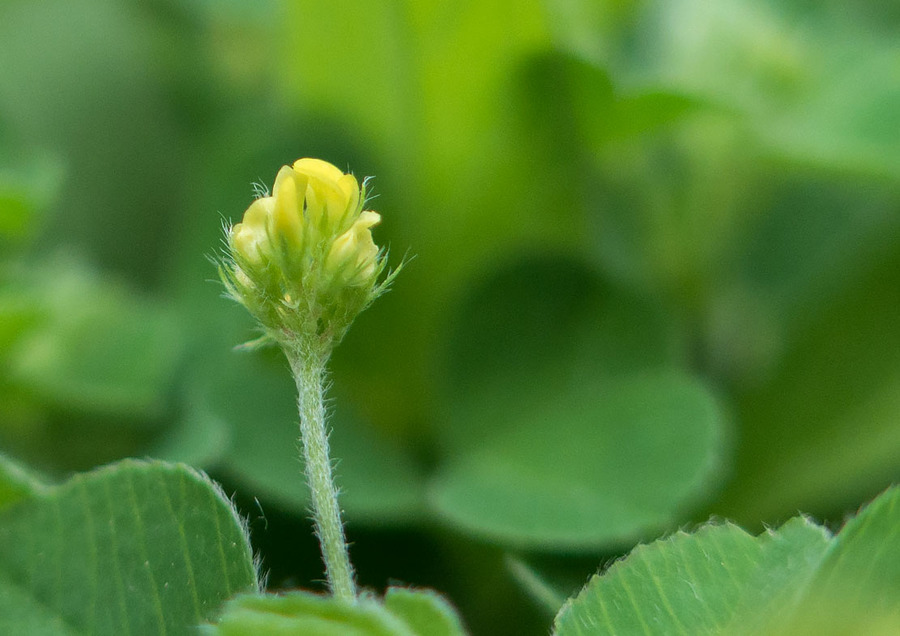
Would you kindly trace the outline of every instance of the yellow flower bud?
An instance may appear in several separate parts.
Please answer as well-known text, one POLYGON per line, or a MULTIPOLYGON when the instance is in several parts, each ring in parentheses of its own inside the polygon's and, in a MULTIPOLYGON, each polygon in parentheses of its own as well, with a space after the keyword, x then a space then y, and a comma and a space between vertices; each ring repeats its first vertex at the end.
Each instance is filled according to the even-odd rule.
POLYGON ((305 230, 302 215, 303 198, 307 185, 305 177, 296 173, 289 166, 283 166, 278 174, 273 189, 273 197, 268 197, 272 202, 267 226, 271 239, 284 245, 286 249, 293 253, 299 253, 303 246, 305 230))
POLYGON ((361 210, 366 193, 352 174, 345 174, 330 163, 305 157, 279 170, 270 196, 259 198, 248 207, 241 222, 229 229, 228 238, 230 260, 223 269, 223 278, 230 293, 250 310, 276 339, 316 330, 324 342, 337 342, 356 315, 385 290, 391 278, 379 284, 377 280, 384 267, 384 260, 370 230, 382 220, 378 212, 361 210))

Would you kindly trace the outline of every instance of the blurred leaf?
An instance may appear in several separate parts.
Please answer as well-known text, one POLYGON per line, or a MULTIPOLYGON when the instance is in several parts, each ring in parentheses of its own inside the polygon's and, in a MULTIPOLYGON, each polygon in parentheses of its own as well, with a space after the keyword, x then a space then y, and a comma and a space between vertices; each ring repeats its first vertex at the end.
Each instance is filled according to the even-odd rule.
POLYGON ((445 335, 441 426, 438 432, 445 444, 470 448, 477 446, 482 438, 506 429, 521 430, 514 414, 527 411, 557 393, 566 393, 584 383, 594 385, 640 371, 679 368, 685 355, 677 323, 657 306, 605 281, 580 260, 558 255, 534 255, 523 257, 482 276, 459 302, 445 335))
POLYGON ((206 468, 217 465, 229 452, 231 441, 229 424, 219 416, 211 412, 203 396, 194 394, 186 397, 184 407, 186 411, 176 422, 173 428, 169 430, 157 446, 147 454, 152 457, 172 462, 180 462, 196 467, 206 468))
POLYGON ((738 417, 743 424, 742 441, 737 457, 736 480, 730 484, 717 511, 750 523, 774 519, 800 508, 818 513, 830 513, 873 494, 900 477, 900 344, 900 252, 892 242, 870 253, 864 268, 850 276, 840 293, 819 304, 802 329, 790 341, 780 363, 766 383, 746 389, 737 395, 738 417))
MULTIPOLYGON (((299 429, 295 389, 288 365, 281 360, 280 352, 270 350, 263 352, 224 352, 225 357, 202 378, 198 394, 203 401, 199 406, 207 415, 228 423, 231 443, 224 465, 243 484, 242 489, 246 494, 270 500, 298 513, 305 513, 310 505, 299 450, 299 429)), ((337 482, 341 490, 341 504, 350 522, 400 523, 419 512, 421 497, 422 479, 408 457, 395 445, 350 416, 342 401, 336 400, 328 423, 332 426, 331 455, 338 459, 337 482)))
POLYGON ((164 36, 144 3, 140 7, 113 0, 48 0, 44 2, 0 2, 0 117, 8 123, 11 134, 62 159, 67 174, 58 194, 59 211, 47 226, 46 243, 54 247, 60 241, 90 250, 91 259, 105 269, 115 269, 137 280, 154 280, 162 270, 184 188, 181 184, 186 135, 178 129, 164 87, 173 73, 163 67, 165 44, 154 49, 154 38, 164 36))
POLYGON ((650 545, 637 547, 629 556, 593 578, 577 597, 570 599, 556 618, 555 635, 618 633, 670 634, 676 631, 694 634, 819 634, 834 636, 851 633, 888 634, 900 615, 900 579, 897 568, 900 563, 900 489, 894 488, 875 500, 832 539, 824 529, 801 517, 755 539, 734 525, 706 526, 691 535, 682 532, 650 545))
POLYGON ((718 405, 704 385, 676 370, 680 356, 677 329, 659 309, 608 285, 577 261, 544 258, 514 264, 481 285, 461 304, 451 336, 444 411, 440 432, 446 455, 432 485, 431 502, 445 520, 470 532, 517 545, 552 550, 593 549, 618 544, 669 523, 705 493, 723 458, 724 424, 718 405))
POLYGON ((512 411, 498 423, 499 433, 485 435, 478 445, 448 459, 433 481, 431 502, 446 521, 465 530, 504 543, 547 550, 588 550, 617 545, 668 525, 711 488, 711 477, 718 471, 722 452, 722 416, 715 401, 703 384, 677 373, 603 382, 585 378, 569 391, 542 395, 541 400, 524 400, 529 406, 512 411))
POLYGON ((256 572, 245 528, 225 495, 206 477, 184 466, 129 460, 76 477, 62 485, 43 490, 0 512, 0 628, 4 633, 59 634, 186 633, 193 626, 213 617, 226 597, 256 588, 256 572))
POLYGON ((28 289, 5 278, 0 283, 0 359, 6 359, 17 341, 38 325, 45 316, 47 309, 40 301, 37 293, 32 289, 28 289))
POLYGON ((613 85, 613 80, 605 68, 578 57, 554 51, 544 51, 527 60, 522 69, 522 108, 530 117, 525 121, 533 135, 547 136, 547 145, 543 152, 556 154, 555 161, 573 162, 579 150, 597 152, 604 146, 651 135, 701 109, 700 101, 674 91, 650 90, 623 92, 613 85))
POLYGON ((827 532, 804 519, 795 519, 776 531, 755 538, 734 525, 706 526, 692 534, 679 533, 649 545, 637 547, 626 559, 616 563, 601 575, 595 575, 577 597, 569 600, 556 617, 554 633, 560 636, 613 633, 669 634, 675 632, 695 634, 726 634, 733 627, 740 627, 738 608, 746 604, 744 617, 752 617, 781 595, 793 598, 811 575, 827 548, 827 532))
POLYGON ((453 608, 437 594, 428 590, 413 590, 405 588, 389 588, 383 604, 371 597, 362 597, 352 604, 333 598, 300 591, 276 596, 241 596, 228 603, 217 625, 204 627, 204 633, 211 635, 234 636, 289 634, 303 634, 309 636, 463 636, 465 632, 453 608))
POLYGON ((139 416, 156 415, 162 409, 165 392, 181 350, 180 332, 172 313, 148 300, 137 298, 128 290, 68 260, 58 259, 46 262, 30 276, 46 318, 20 339, 10 356, 9 381, 49 404, 94 413, 139 416))
POLYGON ((0 237, 16 241, 20 241, 34 234, 47 207, 57 194, 62 181, 62 165, 46 156, 36 156, 31 158, 17 154, 15 167, 9 167, 9 160, 5 158, 0 165, 0 237))
POLYGON ((549 4, 560 17, 555 35, 559 45, 592 62, 611 68, 614 75, 628 86, 650 87, 690 95, 738 113, 765 145, 778 154, 816 164, 896 176, 900 175, 899 92, 896 87, 900 50, 894 38, 878 33, 865 23, 871 19, 871 10, 853 12, 815 8, 800 17, 783 2, 749 2, 745 0, 723 0, 712 5, 702 0, 651 1, 628 3, 606 0, 589 12, 579 0, 554 0, 549 4), (586 46, 584 33, 592 31, 604 44, 586 46))
POLYGON ((827 304, 856 285, 856 279, 874 264, 882 250, 900 248, 900 216, 896 215, 900 200, 894 180, 866 178, 835 171, 812 170, 798 166, 781 164, 768 167, 763 175, 769 186, 763 207, 745 233, 738 269, 741 284, 749 287, 758 297, 754 302, 764 303, 776 311, 779 321, 793 335, 808 325, 827 304))
POLYGON ((528 140, 547 162, 565 167, 565 187, 579 189, 582 207, 588 212, 588 235, 594 244, 595 257, 607 272, 637 289, 645 289, 675 300, 690 312, 701 306, 712 282, 720 278, 741 247, 742 229, 756 214, 761 188, 755 187, 761 159, 758 145, 737 125, 734 115, 701 97, 691 96, 675 87, 630 86, 595 63, 557 53, 545 53, 530 59, 521 79, 523 103, 528 104, 524 127, 528 140))
POLYGON ((44 486, 38 478, 27 469, 0 452, 0 509, 4 508, 26 498, 36 495, 44 486))
POLYGON ((835 165, 858 171, 897 178, 900 174, 900 72, 900 49, 894 38, 883 41, 866 38, 860 32, 832 29, 823 33, 821 47, 824 52, 816 65, 829 68, 826 79, 809 101, 791 109, 784 118, 775 120, 772 125, 760 124, 771 145, 782 152, 814 162, 835 165), (836 48, 834 42, 842 42, 836 48))
POLYGON ((390 587, 386 592, 384 601, 385 609, 392 614, 402 619, 413 633, 422 636, 462 636, 465 632, 460 618, 452 606, 441 596, 437 593, 426 589, 413 589, 401 587, 390 587))
POLYGON ((767 193, 759 202, 755 220, 745 227, 741 244, 733 249, 732 267, 722 270, 718 286, 713 290, 706 307, 708 361, 717 372, 730 378, 739 390, 758 389, 761 384, 773 381, 783 358, 798 341, 807 338, 807 331, 822 320, 823 312, 855 288, 884 252, 900 248, 900 217, 895 213, 900 202, 892 180, 862 178, 832 171, 816 171, 794 165, 775 164, 764 169, 759 176, 765 181, 767 193))

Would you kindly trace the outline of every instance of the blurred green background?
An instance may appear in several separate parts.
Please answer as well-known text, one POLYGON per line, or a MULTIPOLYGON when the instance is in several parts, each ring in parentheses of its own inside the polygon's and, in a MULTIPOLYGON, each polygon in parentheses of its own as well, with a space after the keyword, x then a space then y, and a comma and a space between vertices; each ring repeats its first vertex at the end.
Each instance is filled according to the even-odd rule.
POLYGON ((237 353, 231 347, 254 336, 246 311, 225 300, 208 257, 220 250, 223 221, 238 221, 259 182, 269 187, 279 167, 303 155, 324 158, 360 177, 375 175, 373 207, 385 218, 375 235, 397 265, 405 252, 415 256, 389 293, 361 317, 333 358, 333 442, 360 582, 377 590, 396 582, 436 587, 451 596, 475 634, 546 634, 551 618, 518 583, 525 567, 568 596, 599 567, 635 544, 716 515, 757 531, 803 511, 834 524, 900 476, 900 4, 892 1, 566 0, 289 2, 82 0, 1 0, 0 22, 0 449, 55 479, 129 455, 186 461, 219 479, 247 517, 271 587, 322 587, 295 447, 296 418, 288 369, 276 351, 237 353))

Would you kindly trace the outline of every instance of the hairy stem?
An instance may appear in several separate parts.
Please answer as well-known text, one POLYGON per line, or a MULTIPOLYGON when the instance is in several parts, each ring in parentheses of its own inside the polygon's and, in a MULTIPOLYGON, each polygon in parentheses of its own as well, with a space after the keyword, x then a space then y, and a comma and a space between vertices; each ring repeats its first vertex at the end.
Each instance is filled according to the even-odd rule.
POLYGON ((315 530, 320 542, 329 588, 335 597, 352 601, 356 599, 356 587, 338 501, 338 492, 335 486, 328 444, 328 438, 325 422, 324 389, 326 356, 321 355, 312 347, 290 349, 286 347, 285 351, 295 379, 298 392, 301 438, 306 476, 311 496, 315 530))

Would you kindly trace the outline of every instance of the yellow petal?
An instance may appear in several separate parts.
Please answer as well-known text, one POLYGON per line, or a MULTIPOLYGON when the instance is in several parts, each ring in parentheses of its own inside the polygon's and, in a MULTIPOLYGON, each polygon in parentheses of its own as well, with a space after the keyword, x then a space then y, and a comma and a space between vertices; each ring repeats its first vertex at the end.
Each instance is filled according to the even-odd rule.
POLYGON ((379 251, 379 249, 374 242, 370 229, 366 229, 357 235, 357 264, 361 265, 366 262, 374 263, 379 251))
POLYGON ((231 231, 230 238, 231 246, 233 250, 248 262, 255 264, 261 262, 261 254, 259 242, 261 237, 254 229, 247 225, 239 223, 234 226, 231 231))
POLYGON ((337 270, 343 267, 345 263, 353 258, 356 252, 357 240, 357 235, 353 230, 349 230, 337 238, 333 243, 326 259, 326 268, 337 270))
POLYGON ((290 166, 282 166, 277 174, 273 187, 272 197, 276 198, 278 197, 284 183, 289 180, 293 180, 295 172, 290 166))
POLYGON ((297 172, 301 174, 319 179, 321 181, 335 183, 342 177, 344 173, 334 165, 322 160, 311 158, 302 158, 294 162, 293 169, 297 172))
POLYGON ((354 223, 353 227, 357 229, 357 231, 370 228, 380 223, 381 217, 379 213, 369 210, 362 212, 354 223))
POLYGON ((297 189, 297 181, 288 167, 289 174, 284 172, 284 168, 279 174, 279 179, 276 179, 276 192, 274 196, 274 205, 271 216, 270 235, 272 239, 277 241, 284 240, 294 249, 298 249, 302 246, 303 230, 301 219, 301 201, 297 189))
POLYGON ((309 177, 306 195, 311 222, 318 223, 324 218, 333 230, 337 230, 336 224, 343 216, 348 204, 348 198, 336 182, 326 182, 314 177, 309 177))
POLYGON ((332 164, 318 159, 304 158, 296 161, 293 165, 294 170, 308 178, 307 200, 311 211, 310 217, 315 224, 324 218, 333 229, 340 230, 345 218, 356 210, 359 200, 359 185, 354 176, 343 172, 332 164))
POLYGON ((345 196, 347 203, 343 214, 354 214, 359 205, 360 193, 360 187, 355 177, 351 174, 345 174, 338 180, 338 184, 345 196))
POLYGON ((243 225, 248 226, 255 229, 264 230, 267 219, 271 213, 274 205, 274 200, 271 196, 255 200, 244 213, 242 221, 243 225))
POLYGON ((367 262, 364 267, 349 281, 349 284, 356 285, 362 285, 371 280, 375 273, 376 263, 374 259, 367 262))

